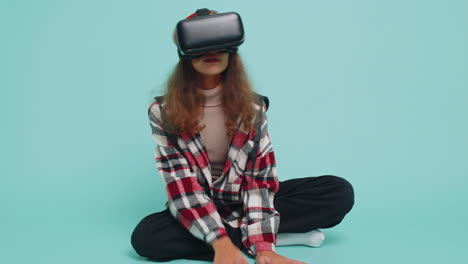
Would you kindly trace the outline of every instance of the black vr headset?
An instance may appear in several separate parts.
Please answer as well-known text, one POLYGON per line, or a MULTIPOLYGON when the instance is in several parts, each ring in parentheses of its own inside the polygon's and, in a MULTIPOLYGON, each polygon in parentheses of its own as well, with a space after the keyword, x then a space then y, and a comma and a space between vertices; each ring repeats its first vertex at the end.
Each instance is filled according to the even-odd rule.
POLYGON ((177 23, 176 30, 176 35, 178 42, 178 53, 179 57, 188 60, 200 57, 210 51, 218 50, 222 52, 227 52, 232 53, 237 52, 238 48, 244 41, 244 28, 239 14, 232 12, 222 13, 210 15, 208 9, 204 8, 196 11, 197 16, 182 20, 177 23))

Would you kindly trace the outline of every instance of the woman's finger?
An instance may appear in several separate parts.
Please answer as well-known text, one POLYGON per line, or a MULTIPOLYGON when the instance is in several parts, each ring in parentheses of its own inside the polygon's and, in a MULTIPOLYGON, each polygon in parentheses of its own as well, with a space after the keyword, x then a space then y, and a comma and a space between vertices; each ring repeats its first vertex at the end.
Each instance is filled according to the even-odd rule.
POLYGON ((300 261, 294 260, 293 264, 307 264, 307 263, 300 261))
POLYGON ((267 261, 268 258, 263 257, 259 257, 257 263, 258 264, 270 264, 269 261, 267 261))
POLYGON ((288 262, 286 263, 291 264, 308 264, 300 261, 299 261, 291 259, 288 258, 288 262))

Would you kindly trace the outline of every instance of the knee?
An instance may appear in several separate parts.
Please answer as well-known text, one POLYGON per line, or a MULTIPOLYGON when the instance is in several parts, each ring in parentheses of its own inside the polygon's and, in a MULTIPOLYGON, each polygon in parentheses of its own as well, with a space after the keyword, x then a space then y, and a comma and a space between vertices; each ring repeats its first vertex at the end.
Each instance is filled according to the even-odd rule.
POLYGON ((336 176, 332 175, 327 175, 334 183, 336 187, 336 192, 337 202, 336 200, 338 211, 339 209, 340 214, 345 215, 353 208, 355 199, 354 196, 354 189, 351 183, 347 180, 341 177, 336 176))
POLYGON ((151 232, 150 231, 149 218, 148 216, 146 217, 140 221, 133 231, 131 235, 131 244, 135 251, 141 256, 146 257, 150 257, 150 251, 149 253, 150 247, 150 236, 151 232))
POLYGON ((135 228, 132 233, 131 238, 131 244, 135 251, 141 256, 146 256, 145 250, 146 246, 146 239, 145 237, 146 233, 143 226, 141 222, 135 227, 135 228))

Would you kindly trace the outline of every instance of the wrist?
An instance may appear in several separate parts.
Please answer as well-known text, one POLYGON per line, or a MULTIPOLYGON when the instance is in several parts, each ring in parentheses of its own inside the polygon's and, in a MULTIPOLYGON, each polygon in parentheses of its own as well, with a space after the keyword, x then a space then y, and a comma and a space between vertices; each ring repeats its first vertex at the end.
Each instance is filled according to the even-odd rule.
POLYGON ((223 236, 214 241, 212 244, 213 249, 216 251, 221 248, 228 246, 233 245, 233 244, 229 236, 225 235, 226 236, 223 236))
POLYGON ((275 252, 275 247, 274 243, 269 242, 265 241, 262 241, 255 243, 253 247, 253 251, 257 253, 258 254, 262 252, 275 252))
POLYGON ((276 252, 269 250, 263 250, 265 251, 261 251, 256 254, 256 258, 264 256, 271 256, 272 254, 276 254, 276 252))

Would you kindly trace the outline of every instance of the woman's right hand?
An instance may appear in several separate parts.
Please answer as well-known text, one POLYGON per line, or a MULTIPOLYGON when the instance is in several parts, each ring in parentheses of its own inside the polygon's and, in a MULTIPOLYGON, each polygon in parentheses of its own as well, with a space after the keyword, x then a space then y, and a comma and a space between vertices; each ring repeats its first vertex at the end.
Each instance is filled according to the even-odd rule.
POLYGON ((249 263, 242 253, 240 249, 234 245, 228 236, 225 236, 218 239, 213 243, 213 247, 215 252, 214 259, 214 264, 249 264, 249 263))

